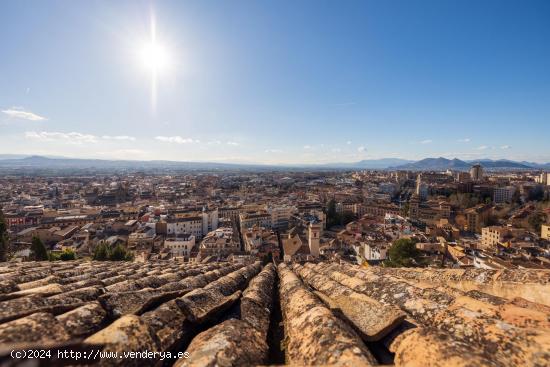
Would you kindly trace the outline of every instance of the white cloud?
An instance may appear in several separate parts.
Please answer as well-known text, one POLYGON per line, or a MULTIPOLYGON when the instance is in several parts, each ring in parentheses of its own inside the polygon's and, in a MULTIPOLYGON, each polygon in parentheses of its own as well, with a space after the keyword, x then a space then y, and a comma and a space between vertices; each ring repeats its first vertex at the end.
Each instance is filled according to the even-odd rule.
POLYGON ((32 112, 23 110, 22 108, 15 107, 11 107, 11 108, 4 110, 2 110, 3 113, 11 117, 33 121, 40 121, 47 120, 47 118, 36 114, 32 112))
POLYGON ((110 140, 120 140, 135 141, 136 139, 135 137, 123 135, 119 136, 110 136, 106 135, 101 137, 103 138, 101 139, 110 140))
POLYGON ((63 133, 61 132, 46 132, 26 131, 25 134, 25 138, 32 140, 46 142, 63 142, 71 144, 97 143, 98 139, 96 136, 88 134, 84 134, 76 132, 63 133))
POLYGON ((305 150, 310 150, 313 148, 309 145, 306 145, 302 148, 305 150))
POLYGON ((420 141, 420 144, 429 144, 433 142, 431 139, 427 139, 420 141))
POLYGON ((282 153, 283 151, 279 149, 267 149, 266 148, 265 153, 282 153))
POLYGON ((500 148, 504 150, 509 149, 512 147, 509 145, 504 145, 500 147, 500 148))
POLYGON ((464 138, 462 139, 458 139, 457 141, 461 143, 468 143, 472 140, 469 138, 464 138))
POLYGON ((228 140, 227 145, 235 146, 239 146, 240 144, 236 142, 230 141, 229 142, 228 140))
POLYGON ((337 153, 341 152, 341 149, 339 148, 334 148, 330 150, 333 151, 331 152, 337 153))
POLYGON ((360 152, 364 152, 366 151, 366 147, 362 146, 361 146, 357 148, 357 151, 360 152))
POLYGON ((216 144, 214 145, 220 145, 221 143, 221 141, 219 140, 213 140, 215 141, 210 141, 206 143, 210 145, 216 144))
POLYGON ((164 142, 180 144, 185 144, 200 143, 200 141, 199 140, 195 140, 191 138, 183 138, 180 136, 156 136, 155 139, 164 142))
POLYGON ((478 147, 475 149, 480 150, 485 150, 489 148, 488 146, 484 145, 478 147))
POLYGON ((351 141, 347 141, 346 143, 347 145, 351 145, 353 143, 351 141))

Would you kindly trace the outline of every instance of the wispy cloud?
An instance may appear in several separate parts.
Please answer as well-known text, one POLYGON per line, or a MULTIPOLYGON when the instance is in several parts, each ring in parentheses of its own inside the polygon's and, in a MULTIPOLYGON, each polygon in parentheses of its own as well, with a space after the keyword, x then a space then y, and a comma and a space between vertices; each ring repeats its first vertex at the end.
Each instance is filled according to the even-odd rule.
POLYGON ((335 153, 340 153, 341 151, 341 149, 339 148, 332 148, 331 151, 335 153))
POLYGON ((191 138, 184 138, 180 136, 156 136, 155 138, 156 140, 169 143, 184 144, 200 143, 200 140, 195 140, 191 138))
POLYGON ((105 135, 101 137, 103 138, 101 139, 110 140, 129 141, 135 141, 136 139, 135 137, 123 135, 119 136, 111 136, 105 135))
POLYGON ((11 108, 4 110, 1 112, 13 118, 17 118, 22 119, 33 121, 40 121, 47 120, 47 118, 34 113, 30 111, 25 111, 24 109, 16 107, 11 107, 11 108))
POLYGON ((487 150, 489 147, 487 145, 483 145, 476 148, 478 150, 487 150))
POLYGON ((236 142, 232 141, 229 141, 225 144, 232 146, 239 146, 240 144, 236 142))
POLYGON ((302 149, 306 150, 310 150, 313 148, 309 145, 306 145, 302 147, 304 148, 302 149))
POLYGON ((365 148, 367 147, 361 146, 357 148, 357 151, 360 152, 364 152, 368 149, 365 148))
POLYGON ((430 139, 426 139, 419 142, 421 144, 431 144, 433 141, 430 139))
POLYGON ((49 142, 61 142, 71 144, 96 143, 98 142, 98 138, 96 136, 89 134, 84 134, 76 132, 62 133, 64 132, 49 132, 43 131, 39 132, 33 131, 26 131, 25 134, 25 138, 36 141, 49 142))
POLYGON ((351 141, 347 141, 346 143, 347 145, 351 145, 353 143, 351 141))
POLYGON ((464 138, 462 139, 458 139, 457 142, 464 143, 468 143, 472 140, 469 138, 464 138))
POLYGON ((266 148, 265 153, 281 153, 284 152, 280 149, 267 149, 266 148))
POLYGON ((511 146, 509 145, 504 145, 500 147, 501 149, 506 150, 511 148, 511 146))

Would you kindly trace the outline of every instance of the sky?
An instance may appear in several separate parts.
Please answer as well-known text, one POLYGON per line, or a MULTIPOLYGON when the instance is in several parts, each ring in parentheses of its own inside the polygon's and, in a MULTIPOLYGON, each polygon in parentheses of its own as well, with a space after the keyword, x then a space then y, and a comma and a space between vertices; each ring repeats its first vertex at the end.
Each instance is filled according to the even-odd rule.
POLYGON ((550 162, 550 0, 520 0, 372 0, 182 1, 46 1, 10 0, 0 2, 0 154, 33 154, 82 158, 234 162, 271 164, 347 162, 388 157, 411 159, 438 157, 469 159, 492 158, 550 162))

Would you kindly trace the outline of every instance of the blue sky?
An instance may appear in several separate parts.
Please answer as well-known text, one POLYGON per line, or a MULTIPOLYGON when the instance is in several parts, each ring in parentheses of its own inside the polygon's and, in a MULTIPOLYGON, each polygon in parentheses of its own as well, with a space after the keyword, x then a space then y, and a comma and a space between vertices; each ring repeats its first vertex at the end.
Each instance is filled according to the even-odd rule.
POLYGON ((0 2, 0 153, 28 153, 77 157, 281 163, 322 163, 388 157, 417 159, 432 156, 469 159, 489 157, 550 162, 550 1, 463 0, 403 1, 391 0, 317 1, 38 1, 14 0, 0 2), (142 49, 150 43, 152 13, 156 22, 156 39, 170 61, 156 73, 156 103, 152 105, 152 70, 143 64, 142 49))

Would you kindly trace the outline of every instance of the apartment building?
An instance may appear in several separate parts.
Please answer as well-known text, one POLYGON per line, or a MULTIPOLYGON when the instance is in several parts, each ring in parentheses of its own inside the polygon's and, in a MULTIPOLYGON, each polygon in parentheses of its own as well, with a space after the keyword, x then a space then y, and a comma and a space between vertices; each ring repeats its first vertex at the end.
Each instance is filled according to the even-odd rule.
POLYGON ((167 237, 164 242, 164 246, 163 247, 169 250, 173 257, 185 257, 189 258, 192 250, 195 245, 195 236, 188 234, 183 234, 183 235, 167 237))
POLYGON ((508 235, 509 231, 508 227, 499 226, 491 226, 482 228, 482 238, 481 245, 483 249, 489 249, 493 248, 497 245, 501 244, 505 241, 505 237, 508 235))
POLYGON ((494 188, 493 195, 493 202, 496 204, 510 203, 515 192, 515 187, 511 186, 508 186, 504 187, 498 187, 494 188))

